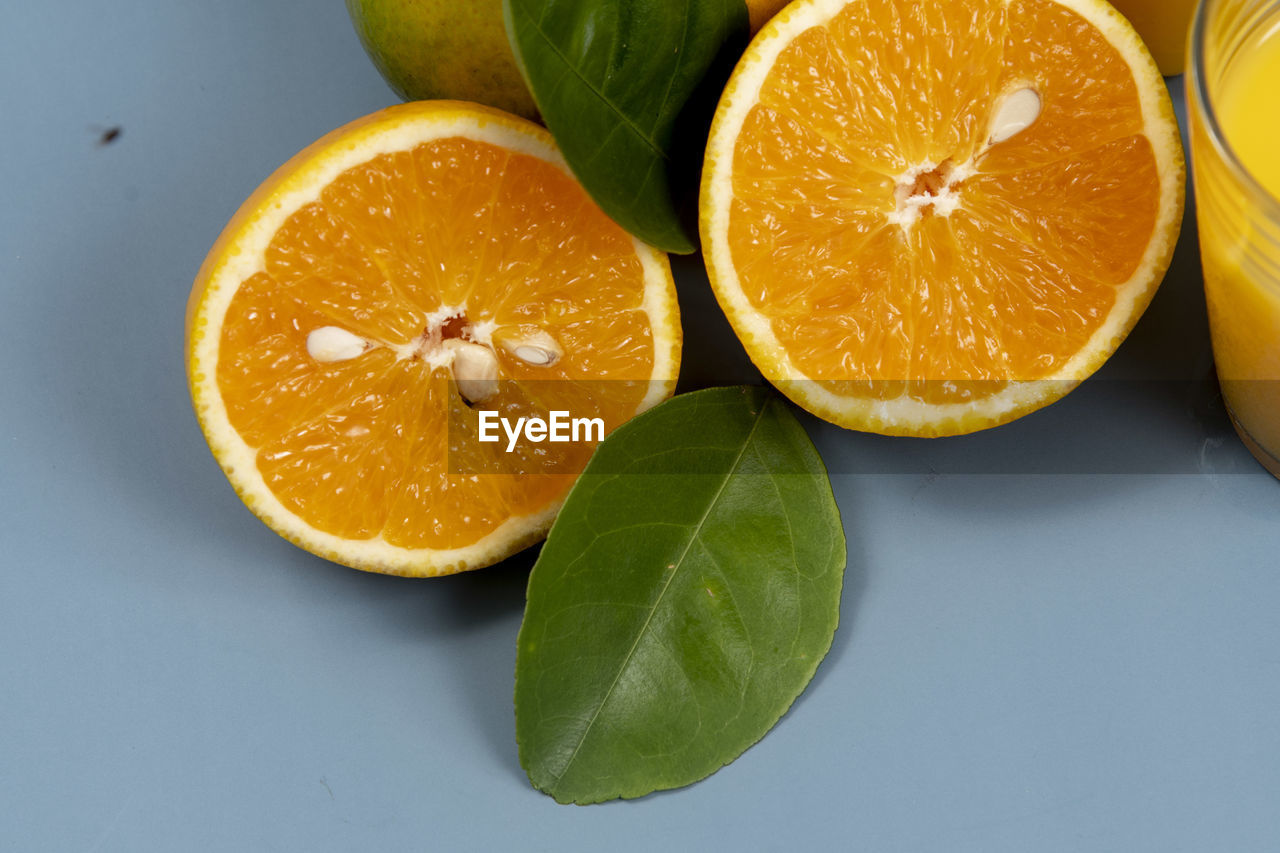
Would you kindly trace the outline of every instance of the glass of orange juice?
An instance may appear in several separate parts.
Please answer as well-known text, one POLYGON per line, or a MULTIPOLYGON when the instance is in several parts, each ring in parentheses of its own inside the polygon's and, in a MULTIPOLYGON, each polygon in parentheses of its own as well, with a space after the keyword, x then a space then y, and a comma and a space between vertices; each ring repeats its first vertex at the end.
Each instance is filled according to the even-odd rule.
POLYGON ((1280 478, 1280 0, 1202 0, 1194 23, 1189 52, 1187 90, 1193 170, 1202 259, 1214 357, 1223 396, 1238 433, 1255 457, 1271 472, 1280 478))

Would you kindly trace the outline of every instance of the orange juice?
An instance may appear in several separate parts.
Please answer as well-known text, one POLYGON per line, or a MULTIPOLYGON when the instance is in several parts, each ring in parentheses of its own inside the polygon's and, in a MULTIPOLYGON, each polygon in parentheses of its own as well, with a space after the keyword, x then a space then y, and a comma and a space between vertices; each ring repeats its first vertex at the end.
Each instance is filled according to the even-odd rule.
POLYGON ((1268 469, 1280 477, 1280 157, 1280 0, 1206 0, 1197 23, 1188 91, 1201 249, 1215 361, 1225 400, 1237 428, 1248 447, 1268 469))
POLYGON ((1219 118, 1225 139, 1254 178, 1274 197, 1280 199, 1280 110, 1280 13, 1243 45, 1241 55, 1224 81, 1219 110, 1219 118))

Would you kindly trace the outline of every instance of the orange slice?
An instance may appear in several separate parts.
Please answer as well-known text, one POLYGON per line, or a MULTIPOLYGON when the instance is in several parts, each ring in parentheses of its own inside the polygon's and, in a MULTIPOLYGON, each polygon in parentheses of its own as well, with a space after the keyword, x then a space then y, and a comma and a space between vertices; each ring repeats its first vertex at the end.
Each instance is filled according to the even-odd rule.
POLYGON ((1181 144, 1167 91, 1151 57, 1127 21, 1102 0, 797 0, 766 25, 741 58, 718 108, 707 152, 700 205, 704 255, 716 295, 751 357, 767 377, 804 408, 845 427, 891 434, 934 436, 969 432, 1009 421, 1058 399, 1105 362, 1144 311, 1169 264, 1180 224, 1185 180, 1181 144))
POLYGON ((593 204, 571 175, 545 129, 495 110, 454 102, 422 102, 392 107, 334 131, 287 162, 247 200, 219 238, 198 274, 188 307, 186 361, 195 410, 213 453, 245 504, 280 535, 316 554, 356 568, 405 575, 444 574, 494 563, 542 537, 602 430, 582 429, 571 442, 484 442, 477 433, 481 410, 502 416, 600 418, 605 432, 670 394, 679 368, 680 329, 673 283, 666 257, 628 236, 593 204))

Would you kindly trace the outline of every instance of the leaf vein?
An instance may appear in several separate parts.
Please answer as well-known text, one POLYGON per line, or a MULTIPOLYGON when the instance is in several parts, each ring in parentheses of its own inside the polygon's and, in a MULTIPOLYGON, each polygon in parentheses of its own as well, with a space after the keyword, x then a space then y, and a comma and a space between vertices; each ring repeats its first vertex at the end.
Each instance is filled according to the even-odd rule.
POLYGON ((530 19, 530 24, 534 31, 551 51, 564 63, 564 68, 581 82, 583 86, 603 104, 662 160, 669 160, 669 155, 625 113, 618 108, 599 88, 581 73, 542 27, 542 22, 530 19))
POLYGON ((676 79, 688 54, 689 26, 692 15, 689 0, 686 0, 685 7, 686 12, 683 18, 683 26, 677 58, 675 65, 668 77, 666 86, 659 102, 659 106, 655 116, 655 122, 660 120, 666 112, 669 98, 676 79))
POLYGON ((555 777, 553 784, 558 783, 572 766, 578 754, 629 665, 637 650, 675 577, 680 571, 695 541, 698 541, 701 531, 742 462, 763 419, 766 406, 760 405, 750 430, 737 456, 716 493, 708 503, 707 508, 699 520, 679 558, 674 563, 665 582, 618 670, 579 738, 564 766, 555 777))

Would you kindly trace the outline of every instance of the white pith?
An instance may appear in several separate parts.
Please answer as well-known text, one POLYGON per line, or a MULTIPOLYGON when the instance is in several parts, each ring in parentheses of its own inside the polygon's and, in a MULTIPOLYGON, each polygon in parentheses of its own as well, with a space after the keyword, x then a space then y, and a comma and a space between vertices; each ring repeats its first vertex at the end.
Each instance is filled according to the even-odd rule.
POLYGON ((937 217, 946 218, 962 207, 962 197, 959 189, 965 180, 978 173, 977 163, 994 146, 1007 141, 1030 127, 1039 116, 1041 104, 1038 94, 1028 85, 1009 90, 1003 95, 999 106, 994 109, 987 143, 966 161, 953 165, 946 165, 927 161, 915 165, 896 177, 895 209, 887 214, 886 222, 908 232, 920 219, 926 210, 937 217), (913 193, 914 186, 921 176, 936 172, 944 168, 945 176, 938 176, 943 183, 941 187, 924 193, 913 193))
POLYGON ((908 231, 918 222, 927 208, 936 216, 949 217, 960 205, 960 197, 956 187, 974 171, 971 162, 963 163, 949 172, 944 185, 935 192, 917 193, 911 192, 917 179, 938 169, 940 165, 928 161, 915 165, 896 177, 895 209, 886 215, 886 222, 908 231))
MULTIPOLYGON (((839 424, 868 424, 888 432, 953 431, 950 427, 979 420, 997 422, 1061 396, 1100 367, 1100 355, 1111 352, 1125 333, 1138 301, 1148 296, 1151 271, 1171 250, 1171 235, 1177 235, 1178 204, 1162 205, 1149 242, 1132 278, 1119 286, 1111 313, 1083 347, 1055 373, 1037 380, 1013 380, 1004 390, 970 403, 929 404, 906 396, 885 400, 839 395, 812 381, 797 367, 773 331, 769 318, 752 307, 743 291, 728 246, 735 141, 780 53, 806 29, 825 24, 856 0, 800 0, 789 5, 765 26, 745 53, 723 95, 710 136, 704 173, 703 228, 704 252, 716 293, 749 354, 770 380, 806 408, 839 424)), ((1159 72, 1129 23, 1107 4, 1094 0, 1050 0, 1074 12, 1096 27, 1134 70, 1145 132, 1158 165, 1162 199, 1178 198, 1181 155, 1172 113, 1161 107, 1167 97, 1159 72)), ((909 229, 928 206, 935 215, 949 216, 962 202, 953 187, 974 173, 971 162, 958 165, 943 190, 924 197, 903 192, 919 175, 937 168, 937 164, 922 162, 898 178, 897 208, 886 215, 886 224, 909 229)), ((1028 115, 1025 103, 1010 120, 1014 124, 1028 115)))
MULTIPOLYGON (((310 158, 282 181, 272 198, 239 226, 228 251, 211 272, 188 331, 189 378, 196 412, 216 458, 248 507, 282 536, 323 557, 361 569, 420 576, 448 573, 486 565, 541 538, 559 510, 559 502, 533 514, 510 518, 474 544, 454 549, 403 548, 379 537, 354 541, 316 528, 287 509, 267 486, 255 462, 256 452, 232 426, 216 382, 216 369, 222 324, 239 284, 264 268, 264 252, 276 232, 297 209, 316 200, 323 189, 346 170, 379 155, 409 150, 423 143, 457 136, 490 143, 543 160, 568 173, 568 167, 550 140, 522 128, 520 121, 443 105, 422 120, 375 122, 340 138, 310 158)), ((665 256, 640 241, 631 240, 643 270, 645 286, 641 309, 649 319, 653 345, 652 380, 637 412, 654 406, 673 391, 678 368, 680 332, 676 316, 674 287, 665 256)), ((424 357, 426 369, 448 366, 454 360, 454 347, 436 347, 424 357)), ((470 327, 470 339, 487 348, 492 346, 493 322, 484 320, 470 327)), ((441 323, 460 312, 461 306, 443 306, 424 320, 441 323)), ((398 358, 409 357, 421 344, 417 340, 394 349, 398 358)), ((343 343, 338 333, 325 333, 316 344, 343 343)), ((369 348, 385 345, 367 341, 369 348)))

